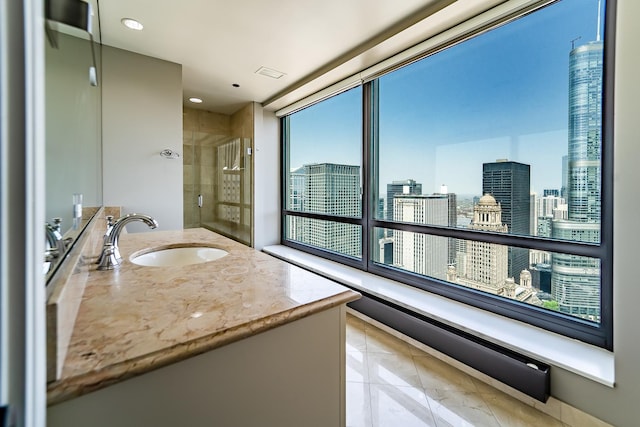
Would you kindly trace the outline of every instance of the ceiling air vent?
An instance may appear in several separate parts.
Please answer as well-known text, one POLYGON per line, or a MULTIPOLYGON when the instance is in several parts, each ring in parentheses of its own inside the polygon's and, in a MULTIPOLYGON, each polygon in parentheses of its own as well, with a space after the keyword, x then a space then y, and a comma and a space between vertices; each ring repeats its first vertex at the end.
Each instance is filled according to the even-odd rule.
POLYGON ((286 74, 279 71, 262 66, 254 73, 269 77, 271 78, 278 79, 284 76, 286 74))

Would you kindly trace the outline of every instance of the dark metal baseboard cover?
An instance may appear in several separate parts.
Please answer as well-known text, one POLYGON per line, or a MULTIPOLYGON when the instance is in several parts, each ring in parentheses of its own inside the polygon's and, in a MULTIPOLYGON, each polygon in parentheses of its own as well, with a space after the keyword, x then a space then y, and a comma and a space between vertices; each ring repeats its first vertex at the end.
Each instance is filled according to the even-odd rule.
POLYGON ((542 402, 546 402, 549 396, 550 388, 550 369, 548 365, 453 328, 449 326, 412 312, 404 308, 364 293, 360 300, 350 302, 348 306, 402 333, 516 389, 542 402), (534 364, 537 368, 533 367, 527 364, 534 364))
POLYGON ((8 422, 9 407, 7 406, 0 406, 0 427, 4 427, 9 425, 8 422))

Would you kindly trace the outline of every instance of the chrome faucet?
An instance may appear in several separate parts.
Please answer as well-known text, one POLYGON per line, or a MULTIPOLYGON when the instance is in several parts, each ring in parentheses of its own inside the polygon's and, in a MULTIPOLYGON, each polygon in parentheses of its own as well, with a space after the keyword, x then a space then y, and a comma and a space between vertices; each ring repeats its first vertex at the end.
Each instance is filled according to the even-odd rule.
POLYGON ((63 255, 66 249, 66 243, 62 236, 60 231, 62 222, 61 218, 53 218, 54 224, 46 223, 45 226, 47 245, 48 245, 47 250, 45 257, 54 258, 59 257, 63 255))
POLYGON ((102 250, 97 262, 99 265, 97 270, 111 270, 119 267, 122 260, 118 245, 120 233, 128 223, 135 221, 141 221, 148 225, 151 229, 155 229, 158 225, 157 221, 153 218, 147 215, 132 213, 113 221, 113 217, 107 217, 107 229, 103 239, 103 245, 102 250))

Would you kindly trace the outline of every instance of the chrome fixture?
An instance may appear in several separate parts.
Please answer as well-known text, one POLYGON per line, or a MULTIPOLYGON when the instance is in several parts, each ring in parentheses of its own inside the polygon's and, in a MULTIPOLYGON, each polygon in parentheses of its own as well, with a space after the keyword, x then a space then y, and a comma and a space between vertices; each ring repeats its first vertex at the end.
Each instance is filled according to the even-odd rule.
POLYGON ((63 255, 66 249, 66 241, 62 238, 61 229, 61 218, 54 218, 53 220, 54 224, 46 223, 45 227, 47 243, 47 251, 44 258, 48 260, 53 258, 57 258, 63 255))
POLYGON ((124 216, 118 219, 114 222, 112 217, 107 217, 107 229, 103 239, 103 245, 101 253, 98 259, 98 270, 111 270, 119 267, 122 260, 118 245, 120 233, 128 223, 135 221, 141 221, 148 225, 151 229, 155 229, 158 225, 157 221, 148 215, 132 213, 124 216))
MULTIPOLYGON (((103 248, 109 243, 110 235, 114 222, 114 216, 110 215, 105 216, 106 222, 106 231, 103 237, 103 248)), ((97 264, 101 264, 104 262, 105 252, 106 251, 102 250, 96 262, 97 264)))
POLYGON ((160 156, 164 158, 171 159, 176 159, 180 157, 179 153, 170 149, 166 148, 168 149, 165 149, 160 152, 160 156))

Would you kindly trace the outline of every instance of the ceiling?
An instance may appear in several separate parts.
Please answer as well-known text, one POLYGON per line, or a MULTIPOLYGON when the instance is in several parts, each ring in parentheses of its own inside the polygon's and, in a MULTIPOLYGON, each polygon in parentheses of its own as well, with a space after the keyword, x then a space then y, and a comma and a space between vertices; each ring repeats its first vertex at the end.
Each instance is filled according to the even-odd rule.
POLYGON ((181 64, 184 103, 193 107, 226 114, 231 114, 250 101, 256 101, 271 109, 281 108, 415 44, 463 19, 474 15, 501 1, 496 0, 234 0, 103 0, 99 2, 102 43, 107 45, 181 64), (122 25, 121 18, 135 18, 144 25, 144 31, 133 31, 122 25), (262 66, 282 72, 285 76, 275 79, 255 73, 262 66), (204 100, 202 104, 190 104, 187 98, 196 96, 204 100))

